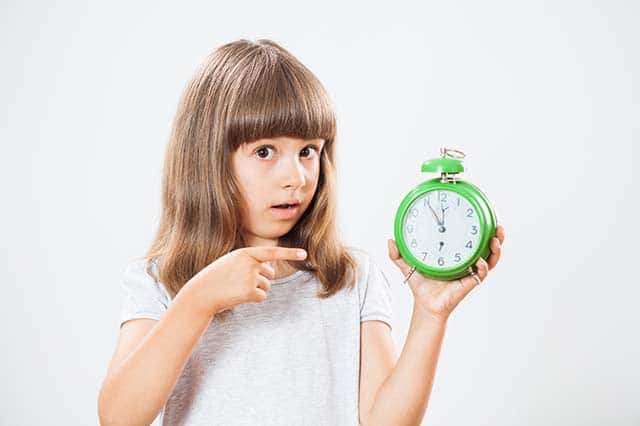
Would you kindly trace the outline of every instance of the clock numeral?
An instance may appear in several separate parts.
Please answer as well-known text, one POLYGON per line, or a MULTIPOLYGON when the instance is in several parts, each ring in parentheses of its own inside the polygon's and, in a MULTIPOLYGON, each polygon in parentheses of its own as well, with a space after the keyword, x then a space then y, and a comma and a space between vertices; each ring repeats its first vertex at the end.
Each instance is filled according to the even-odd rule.
POLYGON ((459 263, 461 260, 461 255, 459 252, 455 254, 454 259, 455 261, 459 263))
POLYGON ((457 201, 457 205, 459 208, 460 204, 460 197, 458 197, 457 201))
POLYGON ((447 193, 445 192, 439 192, 439 200, 442 202, 447 202, 447 193))
POLYGON ((420 213, 419 212, 416 208, 412 208, 411 210, 411 214, 414 216, 416 216, 420 213))
POLYGON ((443 266, 445 262, 443 257, 439 257, 437 262, 439 266, 443 266))
POLYGON ((410 225, 407 226, 407 231, 408 233, 412 233, 414 229, 414 226, 410 224, 410 225))
POLYGON ((472 230, 471 234, 474 235, 476 235, 478 231, 477 230, 477 226, 475 225, 472 226, 472 230))
POLYGON ((423 255, 422 261, 423 261, 425 260, 428 253, 427 252, 423 252, 422 251, 423 255))
POLYGON ((415 248, 415 246, 416 248, 418 244, 416 240, 417 239, 413 239, 411 243, 411 247, 415 248))
POLYGON ((465 244, 465 248, 466 247, 470 249, 472 248, 472 242, 471 240, 466 243, 468 244, 465 244))
POLYGON ((472 217, 473 215, 473 210, 472 208, 468 208, 467 211, 467 216, 465 217, 472 217))

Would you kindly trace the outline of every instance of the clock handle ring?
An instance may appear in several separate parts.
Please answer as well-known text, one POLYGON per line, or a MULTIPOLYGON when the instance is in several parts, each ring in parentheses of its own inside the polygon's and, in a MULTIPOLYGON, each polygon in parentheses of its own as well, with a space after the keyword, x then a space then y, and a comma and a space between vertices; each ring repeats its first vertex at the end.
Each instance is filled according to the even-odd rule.
POLYGON ((442 147, 440 151, 442 158, 448 157, 456 159, 462 159, 466 157, 465 153, 459 150, 442 147))
POLYGON ((477 286, 481 284, 481 280, 477 274, 473 266, 469 266, 468 270, 469 272, 469 276, 470 276, 477 282, 477 286))
POLYGON ((407 283, 407 282, 414 272, 415 272, 416 268, 415 265, 407 275, 405 279, 404 278, 403 283, 407 283))

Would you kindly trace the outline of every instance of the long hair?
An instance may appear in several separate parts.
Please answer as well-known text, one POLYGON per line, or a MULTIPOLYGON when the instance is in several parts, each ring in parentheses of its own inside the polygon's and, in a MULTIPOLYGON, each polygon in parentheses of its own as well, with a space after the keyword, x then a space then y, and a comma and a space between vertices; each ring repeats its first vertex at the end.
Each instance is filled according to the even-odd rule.
POLYGON ((144 257, 147 261, 147 272, 163 283, 172 299, 187 281, 203 268, 228 252, 246 246, 241 234, 241 197, 238 184, 232 172, 231 156, 242 144, 264 138, 286 136, 306 139, 324 138, 325 144, 321 152, 319 180, 313 199, 305 212, 291 230, 278 241, 280 246, 305 248, 308 254, 305 260, 287 262, 296 269, 313 272, 323 285, 317 296, 326 299, 345 287, 354 288, 357 271, 356 261, 339 239, 336 222, 335 152, 336 118, 326 91, 315 75, 290 53, 274 41, 263 39, 255 41, 242 39, 219 46, 205 58, 185 87, 179 102, 165 156, 162 180, 162 211, 158 231, 144 257), (153 273, 150 263, 156 263, 158 274, 153 273))

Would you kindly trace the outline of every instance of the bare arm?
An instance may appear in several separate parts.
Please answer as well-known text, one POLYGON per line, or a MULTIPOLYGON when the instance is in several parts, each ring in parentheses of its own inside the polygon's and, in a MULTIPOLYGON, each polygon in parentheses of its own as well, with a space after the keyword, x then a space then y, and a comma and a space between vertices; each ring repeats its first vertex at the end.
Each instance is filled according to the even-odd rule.
MULTIPOLYGON (((495 236, 491 242, 491 254, 488 261, 481 257, 476 262, 477 272, 460 279, 456 283, 431 279, 421 274, 414 274, 407 281, 414 296, 413 314, 408 335, 401 354, 395 366, 379 388, 370 403, 371 390, 368 391, 369 399, 363 398, 371 408, 364 407, 364 425, 420 425, 426 410, 432 389, 436 369, 448 318, 452 311, 467 294, 487 277, 489 270, 496 266, 501 255, 501 246, 504 240, 504 228, 498 224, 495 236)), ((388 239, 389 258, 398 266, 404 277, 409 275, 411 269, 401 256, 394 240, 388 239)), ((383 347, 379 354, 370 350, 369 355, 373 354, 373 359, 390 356, 391 350, 383 347)), ((369 362, 374 368, 385 371, 389 362, 369 362)), ((384 333, 380 332, 377 336, 384 342, 384 333)))
POLYGON ((419 425, 425 413, 432 388, 437 364, 446 326, 446 321, 440 321, 421 314, 419 309, 414 306, 412 318, 407 338, 397 363, 376 394, 372 409, 368 414, 368 420, 364 425, 419 425))
POLYGON ((227 310, 238 304, 265 301, 270 287, 270 280, 274 278, 275 272, 268 262, 274 260, 299 260, 306 257, 306 252, 298 248, 276 247, 244 247, 230 252, 220 257, 193 276, 182 288, 157 323, 152 320, 141 320, 129 321, 122 326, 117 349, 100 391, 98 402, 98 413, 102 425, 147 425, 152 422, 168 399, 193 349, 209 325, 215 313, 227 310))
POLYGON ((192 351, 211 321, 211 316, 195 309, 188 282, 177 295, 160 320, 144 319, 127 321, 121 328, 118 344, 99 394, 98 405, 99 418, 102 425, 149 425, 158 414, 168 398, 192 351))

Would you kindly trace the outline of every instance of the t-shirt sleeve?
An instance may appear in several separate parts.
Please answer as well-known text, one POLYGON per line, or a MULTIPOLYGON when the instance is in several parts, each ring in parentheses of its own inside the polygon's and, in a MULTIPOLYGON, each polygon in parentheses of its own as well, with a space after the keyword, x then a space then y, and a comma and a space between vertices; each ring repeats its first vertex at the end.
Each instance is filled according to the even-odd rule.
POLYGON ((360 322, 371 320, 381 320, 388 324, 390 328, 393 328, 392 319, 391 292, 391 286, 384 273, 377 263, 371 257, 367 257, 365 272, 363 279, 363 286, 360 315, 360 322))
POLYGON ((146 270, 145 259, 134 261, 128 264, 125 269, 123 278, 121 282, 121 287, 123 296, 120 317, 120 325, 131 319, 146 318, 159 320, 161 316, 167 309, 169 302, 167 293, 161 286, 146 270))

